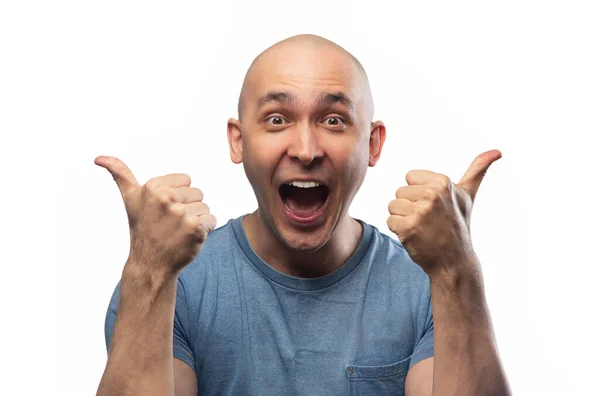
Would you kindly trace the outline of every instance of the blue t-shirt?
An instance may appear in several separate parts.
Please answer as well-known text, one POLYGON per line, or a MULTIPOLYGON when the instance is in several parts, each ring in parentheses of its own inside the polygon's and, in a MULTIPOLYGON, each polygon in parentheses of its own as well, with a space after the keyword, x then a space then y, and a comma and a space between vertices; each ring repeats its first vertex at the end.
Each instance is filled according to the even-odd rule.
MULTIPOLYGON (((319 278, 306 279, 289 276, 275 270, 263 261, 251 248, 239 217, 212 232, 205 242, 200 254, 179 274, 174 329, 174 357, 183 360, 196 371, 199 395, 404 395, 404 384, 408 369, 418 362, 433 355, 433 323, 429 279, 422 269, 411 260, 401 243, 380 232, 377 228, 359 220, 363 226, 362 240, 352 257, 335 272, 319 278)), ((111 299, 107 314, 105 331, 107 348, 110 343, 119 300, 119 282, 111 299)))

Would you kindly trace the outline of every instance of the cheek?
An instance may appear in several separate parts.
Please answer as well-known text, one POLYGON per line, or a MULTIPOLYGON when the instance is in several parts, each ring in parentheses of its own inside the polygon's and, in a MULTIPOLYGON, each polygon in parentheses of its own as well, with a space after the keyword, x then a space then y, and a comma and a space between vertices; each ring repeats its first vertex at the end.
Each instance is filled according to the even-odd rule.
POLYGON ((273 174, 281 156, 281 144, 277 143, 276 139, 270 139, 262 137, 254 137, 256 138, 244 140, 244 151, 243 162, 246 173, 253 187, 257 187, 271 184, 271 177, 273 174))
POLYGON ((349 182, 351 185, 355 185, 359 186, 363 182, 368 166, 368 154, 366 155, 362 152, 356 152, 349 160, 347 165, 350 178, 349 182))
POLYGON ((346 186, 352 186, 356 184, 360 184, 366 173, 369 158, 368 145, 366 150, 354 142, 351 144, 340 144, 333 147, 328 152, 337 170, 338 175, 340 175, 343 181, 346 186))
POLYGON ((336 163, 341 164, 345 164, 356 161, 357 157, 359 157, 360 151, 359 153, 358 145, 356 141, 352 139, 333 139, 327 142, 327 147, 326 151, 328 156, 333 159, 336 163))
POLYGON ((277 161, 286 150, 288 143, 284 134, 280 134, 272 133, 273 134, 258 132, 252 138, 244 141, 244 150, 250 151, 253 158, 260 158, 260 162, 272 162, 277 161))

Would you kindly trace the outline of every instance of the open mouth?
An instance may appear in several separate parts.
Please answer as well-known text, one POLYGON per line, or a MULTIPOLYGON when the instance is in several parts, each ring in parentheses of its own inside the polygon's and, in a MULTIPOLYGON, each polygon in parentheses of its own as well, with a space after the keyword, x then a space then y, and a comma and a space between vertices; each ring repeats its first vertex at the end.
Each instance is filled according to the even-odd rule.
POLYGON ((294 182, 282 184, 279 188, 279 193, 287 213, 294 220, 300 222, 310 222, 315 220, 323 211, 329 195, 329 188, 325 185, 314 182, 294 182))

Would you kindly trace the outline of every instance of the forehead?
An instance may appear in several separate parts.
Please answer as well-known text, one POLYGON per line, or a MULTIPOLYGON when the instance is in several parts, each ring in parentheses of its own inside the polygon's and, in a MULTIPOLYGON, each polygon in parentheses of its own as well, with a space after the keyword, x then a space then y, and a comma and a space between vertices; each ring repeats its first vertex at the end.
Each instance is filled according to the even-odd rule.
POLYGON ((296 100, 302 102, 311 102, 323 97, 323 93, 343 93, 358 105, 365 91, 365 78, 358 66, 348 54, 334 48, 299 47, 295 46, 278 49, 264 53, 256 63, 250 80, 247 99, 257 108, 261 99, 270 92, 279 91, 291 92, 296 100))

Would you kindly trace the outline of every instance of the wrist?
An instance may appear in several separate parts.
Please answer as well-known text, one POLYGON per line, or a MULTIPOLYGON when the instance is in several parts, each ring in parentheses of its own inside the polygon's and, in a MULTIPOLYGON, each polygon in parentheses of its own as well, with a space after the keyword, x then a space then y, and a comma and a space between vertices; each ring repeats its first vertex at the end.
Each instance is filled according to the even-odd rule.
POLYGON ((487 320, 487 304, 485 296, 483 277, 479 261, 475 259, 468 259, 450 267, 440 268, 436 273, 430 276, 430 286, 432 301, 434 305, 434 315, 440 309, 447 314, 451 314, 456 322, 460 317, 467 323, 473 324, 478 323, 482 320, 487 320))
POLYGON ((157 269, 159 266, 150 265, 146 262, 142 262, 129 258, 124 266, 122 274, 122 284, 125 283, 135 290, 139 290, 145 293, 158 293, 165 288, 169 288, 175 284, 176 284, 180 271, 166 271, 161 269, 157 269))
POLYGON ((445 289, 455 289, 459 288, 466 283, 470 284, 482 282, 482 275, 481 266, 477 256, 473 254, 471 256, 459 259, 453 259, 439 265, 432 271, 427 274, 429 277, 431 285, 444 288, 445 289))

